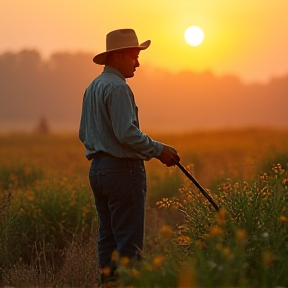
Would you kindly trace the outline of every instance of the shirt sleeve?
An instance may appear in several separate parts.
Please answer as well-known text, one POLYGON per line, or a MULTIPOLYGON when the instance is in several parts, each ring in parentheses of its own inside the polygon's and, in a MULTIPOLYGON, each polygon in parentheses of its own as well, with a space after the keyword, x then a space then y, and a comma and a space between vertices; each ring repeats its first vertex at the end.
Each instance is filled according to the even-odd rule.
POLYGON ((137 113, 133 95, 128 86, 126 88, 124 85, 120 85, 111 91, 108 100, 108 112, 110 116, 111 121, 114 132, 118 140, 122 145, 127 146, 134 150, 136 152, 141 154, 148 160, 154 157, 158 157, 161 153, 163 149, 163 143, 153 140, 139 129, 139 126, 137 113))

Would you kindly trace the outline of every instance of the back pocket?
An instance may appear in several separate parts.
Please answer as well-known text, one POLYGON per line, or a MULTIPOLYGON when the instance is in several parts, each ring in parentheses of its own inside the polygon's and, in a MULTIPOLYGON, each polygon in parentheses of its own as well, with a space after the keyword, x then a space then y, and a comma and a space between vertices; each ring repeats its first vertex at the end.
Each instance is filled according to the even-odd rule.
POLYGON ((125 192, 125 191, 128 187, 127 186, 125 190, 124 176, 124 172, 120 170, 107 170, 103 171, 104 170, 97 172, 97 181, 102 193, 110 197, 116 198, 123 197, 125 192))

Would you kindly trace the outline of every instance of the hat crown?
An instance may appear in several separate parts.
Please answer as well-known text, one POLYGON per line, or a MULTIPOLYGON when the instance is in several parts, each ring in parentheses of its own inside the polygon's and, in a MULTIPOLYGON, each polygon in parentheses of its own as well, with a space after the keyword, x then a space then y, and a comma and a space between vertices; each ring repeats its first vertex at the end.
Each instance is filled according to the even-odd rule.
POLYGON ((115 49, 119 49, 127 47, 139 46, 139 44, 137 36, 134 30, 132 29, 119 29, 111 32, 107 34, 106 39, 106 51, 107 51, 115 49))
POLYGON ((106 61, 109 54, 110 53, 114 51, 125 49, 135 48, 136 49, 143 50, 147 49, 150 45, 151 41, 147 40, 139 45, 138 39, 136 34, 134 30, 132 29, 120 29, 112 31, 106 35, 106 51, 101 53, 94 56, 93 61, 94 62, 101 65, 106 64, 106 61))

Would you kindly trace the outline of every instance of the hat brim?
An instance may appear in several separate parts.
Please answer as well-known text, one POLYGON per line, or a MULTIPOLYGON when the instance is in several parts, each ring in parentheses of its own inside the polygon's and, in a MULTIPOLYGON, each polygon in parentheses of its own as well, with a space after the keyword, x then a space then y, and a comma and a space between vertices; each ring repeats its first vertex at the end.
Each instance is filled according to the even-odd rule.
POLYGON ((106 63, 107 58, 108 54, 114 51, 126 49, 136 48, 140 50, 144 50, 148 48, 150 46, 151 42, 151 40, 147 40, 138 46, 131 46, 123 47, 115 49, 112 49, 96 55, 93 59, 93 62, 100 65, 105 65, 106 63))

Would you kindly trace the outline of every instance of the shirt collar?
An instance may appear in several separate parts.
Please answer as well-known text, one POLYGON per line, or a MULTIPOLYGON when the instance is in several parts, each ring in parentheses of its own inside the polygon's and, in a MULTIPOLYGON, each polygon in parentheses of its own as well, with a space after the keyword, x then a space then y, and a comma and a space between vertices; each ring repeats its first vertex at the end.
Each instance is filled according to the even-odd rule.
POLYGON ((107 66, 107 64, 104 68, 103 72, 106 73, 110 73, 114 74, 118 76, 126 82, 126 80, 124 76, 116 69, 110 66, 107 66))

